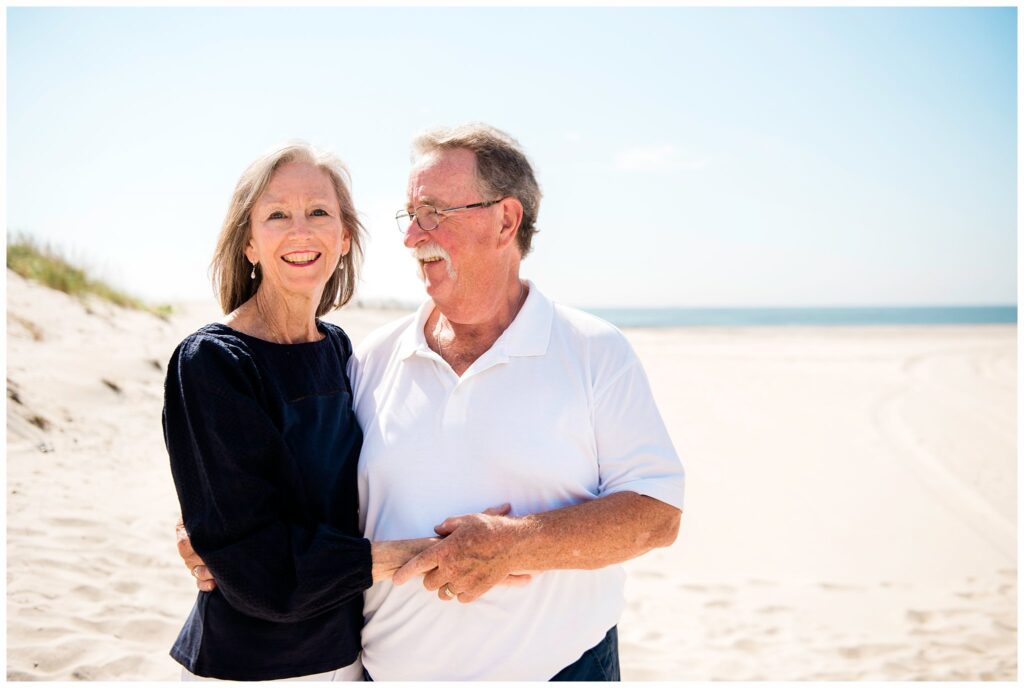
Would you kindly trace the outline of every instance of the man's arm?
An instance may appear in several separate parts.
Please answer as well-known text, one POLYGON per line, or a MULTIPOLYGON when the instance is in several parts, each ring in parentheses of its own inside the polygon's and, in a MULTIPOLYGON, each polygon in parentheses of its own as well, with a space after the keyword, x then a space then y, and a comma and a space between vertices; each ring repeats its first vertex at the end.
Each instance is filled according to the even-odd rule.
MULTIPOLYGON (((393 573, 413 556, 439 541, 437 537, 401 540, 371 542, 372 576, 374 582, 390 579, 393 573)), ((201 557, 194 550, 181 518, 179 518, 176 528, 176 533, 178 552, 185 564, 197 581, 197 588, 202 591, 211 591, 217 587, 215 578, 201 557)), ((528 577, 516 577, 520 579, 509 583, 513 585, 528 583, 528 577)))
MULTIPOLYGON (((372 577, 374 582, 390 579, 394 573, 412 557, 437 542, 438 538, 421 538, 419 539, 371 542, 372 577)), ((181 516, 175 527, 178 552, 185 565, 196 579, 196 585, 199 590, 209 592, 217 587, 215 578, 203 560, 194 550, 181 516)), ((516 587, 528 584, 531 579, 529 574, 519 574, 506 576, 500 584, 516 587)), ((486 509, 481 515, 501 516, 509 513, 511 507, 508 503, 503 505, 486 509)))
MULTIPOLYGON (((424 586, 432 592, 446 586, 463 602, 472 602, 513 572, 559 569, 596 569, 631 559, 654 548, 672 545, 678 532, 682 512, 675 507, 647 496, 624 491, 572 506, 518 518, 477 514, 451 517, 434 529, 445 539, 414 557, 393 575, 394 584, 401 584, 418 575, 424 574, 424 586)), ((440 599, 450 599, 441 590, 440 599)))

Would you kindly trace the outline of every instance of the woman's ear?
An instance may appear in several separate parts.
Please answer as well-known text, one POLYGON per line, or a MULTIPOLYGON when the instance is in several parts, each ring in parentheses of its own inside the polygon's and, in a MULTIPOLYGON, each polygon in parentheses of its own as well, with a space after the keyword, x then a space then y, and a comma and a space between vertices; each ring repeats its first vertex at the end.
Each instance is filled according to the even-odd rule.
POLYGON ((251 238, 250 238, 246 245, 244 249, 244 254, 247 260, 251 263, 256 263, 256 251, 251 238))

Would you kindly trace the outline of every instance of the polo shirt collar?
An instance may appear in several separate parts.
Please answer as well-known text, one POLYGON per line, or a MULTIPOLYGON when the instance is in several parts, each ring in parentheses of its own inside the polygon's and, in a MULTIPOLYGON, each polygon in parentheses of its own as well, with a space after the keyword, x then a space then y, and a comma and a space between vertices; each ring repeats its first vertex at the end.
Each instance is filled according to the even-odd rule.
MULTIPOLYGON (((489 357, 495 355, 503 357, 522 356, 540 356, 546 353, 550 338, 554 308, 553 302, 541 292, 531 280, 526 280, 528 295, 518 315, 485 355, 489 357)), ((415 354, 420 353, 436 356, 427 344, 424 332, 424 327, 435 306, 432 300, 428 299, 420 305, 416 313, 412 326, 403 334, 399 344, 399 359, 403 360, 415 354)))

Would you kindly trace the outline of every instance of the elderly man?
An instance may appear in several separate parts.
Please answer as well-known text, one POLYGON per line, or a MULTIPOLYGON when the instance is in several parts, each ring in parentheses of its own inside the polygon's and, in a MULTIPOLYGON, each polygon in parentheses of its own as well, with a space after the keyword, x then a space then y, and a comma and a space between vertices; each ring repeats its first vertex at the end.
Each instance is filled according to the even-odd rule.
POLYGON ((484 124, 427 132, 416 139, 405 210, 398 213, 399 227, 419 267, 429 298, 417 312, 368 336, 356 353, 354 403, 365 437, 359 465, 360 516, 366 537, 381 540, 422 537, 435 531, 444 538, 365 594, 362 660, 368 677, 378 680, 618 680, 616 625, 624 607, 624 571, 617 564, 675 541, 683 502, 683 470, 657 410, 640 363, 622 333, 598 318, 551 302, 535 285, 519 277, 520 262, 530 252, 541 195, 530 164, 513 138, 484 124), (526 586, 493 586, 527 572, 533 577, 526 586), (512 505, 506 516, 478 513, 501 502, 512 505))
POLYGON ((422 536, 436 522, 443 541, 408 562, 390 582, 374 586, 365 596, 364 667, 374 679, 549 679, 606 680, 619 678, 614 626, 622 613, 624 572, 616 564, 675 541, 683 498, 683 474, 637 358, 621 332, 597 318, 550 302, 536 286, 519 278, 520 262, 530 249, 541 195, 530 165, 514 139, 483 124, 430 132, 416 139, 405 210, 397 214, 406 244, 418 261, 429 299, 415 314, 371 335, 357 351, 355 405, 365 436, 359 467, 361 516, 367 538, 392 539, 422 536), (526 587, 491 587, 518 571, 539 572, 526 587), (513 506, 507 517, 473 513, 504 501, 513 506), (405 582, 422 574, 422 586, 405 582), (475 604, 441 604, 454 599, 475 604))

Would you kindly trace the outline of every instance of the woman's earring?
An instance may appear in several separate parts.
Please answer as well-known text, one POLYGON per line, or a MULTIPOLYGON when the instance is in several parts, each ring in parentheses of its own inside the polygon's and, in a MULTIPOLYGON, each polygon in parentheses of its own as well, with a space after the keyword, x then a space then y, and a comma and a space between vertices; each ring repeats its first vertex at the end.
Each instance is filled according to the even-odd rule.
POLYGON ((252 266, 252 270, 250 274, 250 279, 255 279, 256 277, 256 267, 257 263, 253 261, 252 266))
POLYGON ((344 261, 343 258, 339 261, 338 267, 338 271, 344 271, 345 267, 344 261))

